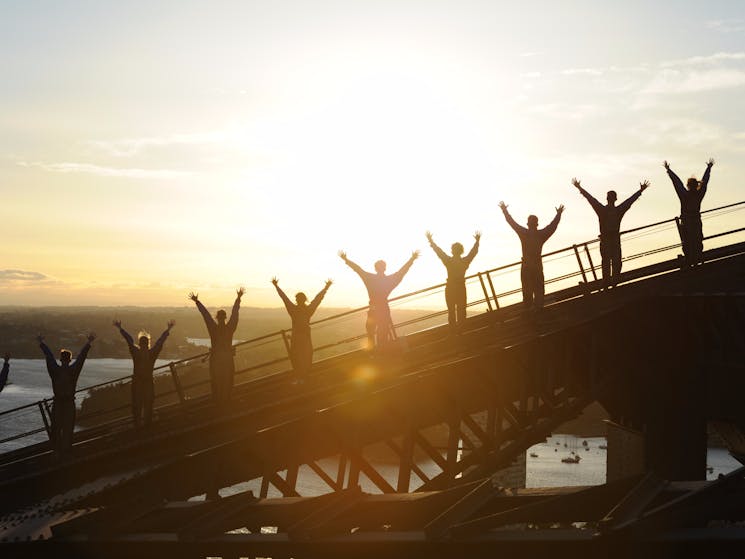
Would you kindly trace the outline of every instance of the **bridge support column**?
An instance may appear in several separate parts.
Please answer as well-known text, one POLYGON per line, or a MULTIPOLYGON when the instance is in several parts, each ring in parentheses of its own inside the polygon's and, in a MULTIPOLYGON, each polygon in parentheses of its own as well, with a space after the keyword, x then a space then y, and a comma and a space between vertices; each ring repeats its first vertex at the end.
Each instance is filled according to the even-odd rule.
POLYGON ((650 408, 645 433, 645 454, 647 470, 655 471, 661 478, 671 480, 704 480, 706 476, 707 434, 707 394, 704 368, 691 363, 684 365, 679 362, 680 368, 668 369, 667 374, 660 375, 657 393, 658 398, 649 401, 650 408))

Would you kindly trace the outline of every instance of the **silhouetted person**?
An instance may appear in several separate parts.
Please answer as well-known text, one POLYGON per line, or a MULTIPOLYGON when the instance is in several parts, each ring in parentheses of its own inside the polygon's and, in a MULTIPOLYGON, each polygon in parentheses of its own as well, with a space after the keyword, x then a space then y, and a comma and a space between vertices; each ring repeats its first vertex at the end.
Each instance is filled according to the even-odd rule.
POLYGON ((161 335, 152 348, 150 346, 151 337, 147 332, 140 332, 138 336, 138 345, 135 345, 132 337, 121 325, 121 321, 116 320, 113 323, 127 343, 129 351, 133 361, 133 373, 131 385, 132 395, 132 409, 135 428, 141 428, 143 418, 145 428, 151 425, 154 397, 153 370, 157 359, 175 321, 169 321, 166 329, 161 335))
POLYGON ((475 243, 467 255, 463 258, 464 246, 458 242, 451 244, 452 256, 448 256, 433 240, 432 234, 428 231, 426 237, 431 247, 447 269, 447 276, 445 292, 446 303, 448 311, 448 323, 452 333, 459 333, 464 326, 466 317, 467 295, 465 280, 465 275, 468 268, 478 251, 481 233, 477 231, 474 235, 475 243))
POLYGON ((380 347, 393 339, 393 326, 388 303, 388 297, 392 291, 401 281, 419 255, 419 251, 414 251, 408 261, 396 273, 389 275, 385 275, 386 265, 385 261, 381 260, 376 261, 374 265, 376 273, 371 273, 363 270, 359 265, 348 259, 345 251, 339 251, 339 255, 345 263, 359 275, 368 291, 369 299, 369 309, 366 324, 366 329, 369 349, 380 347))
POLYGON ((543 307, 544 293, 544 280, 541 254, 543 245, 555 232, 564 208, 563 204, 556 209, 556 215, 549 225, 542 229, 538 229, 538 218, 534 214, 527 217, 527 228, 518 225, 509 213, 506 205, 502 200, 499 205, 507 222, 517 234, 520 240, 522 249, 521 280, 522 285, 523 303, 526 309, 539 309, 543 307))
POLYGON ((45 344, 41 335, 37 337, 46 360, 47 371, 51 378, 54 397, 51 418, 51 437, 52 447, 58 455, 65 455, 71 448, 76 414, 75 395, 77 381, 95 336, 92 332, 88 335, 87 342, 80 351, 77 359, 73 363, 71 350, 60 349, 60 364, 56 361, 49 347, 45 344))
POLYGON ((5 352, 4 358, 4 362, 2 368, 0 371, 0 391, 1 393, 7 383, 9 372, 9 364, 10 354, 5 352))
POLYGON ((234 352, 232 344, 232 338, 238 324, 240 302, 245 289, 241 288, 237 291, 237 295, 229 319, 226 323, 227 313, 222 309, 217 311, 215 321, 204 306, 198 299, 198 294, 191 292, 189 297, 196 305, 203 317, 211 339, 210 364, 210 374, 213 398, 217 404, 225 404, 229 402, 232 389, 235 370, 233 358, 234 352))
POLYGON ((290 358, 296 380, 301 383, 312 367, 313 348, 311 334, 310 321, 332 283, 330 279, 326 281, 324 288, 319 292, 308 305, 306 293, 300 292, 295 295, 296 303, 293 303, 279 286, 277 278, 273 278, 272 282, 284 304, 287 311, 291 318, 292 324, 290 347, 290 358))
POLYGON ((700 209, 702 200, 706 193, 712 167, 715 163, 714 159, 709 159, 704 175, 700 182, 694 177, 688 178, 685 189, 681 180, 671 169, 666 160, 663 164, 671 180, 680 201, 681 211, 680 215, 681 225, 681 238, 684 255, 688 264, 693 265, 703 261, 703 236, 700 209))
POLYGON ((616 206, 617 194, 612 190, 607 192, 607 205, 602 204, 582 187, 579 180, 575 178, 571 182, 587 200, 597 215, 599 221, 600 237, 600 251, 601 255, 603 283, 605 287, 617 284, 622 264, 622 259, 620 233, 620 226, 622 218, 632 205, 641 195, 644 190, 649 187, 649 181, 640 182, 640 189, 620 204, 616 206))

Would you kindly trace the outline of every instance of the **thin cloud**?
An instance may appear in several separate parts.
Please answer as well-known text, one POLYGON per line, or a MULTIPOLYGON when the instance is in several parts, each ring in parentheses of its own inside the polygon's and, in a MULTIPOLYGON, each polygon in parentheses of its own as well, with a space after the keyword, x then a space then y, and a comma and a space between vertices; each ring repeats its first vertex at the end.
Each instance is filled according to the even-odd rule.
POLYGON ((42 281, 48 279, 47 275, 37 272, 12 269, 7 269, 5 270, 0 270, 0 281, 42 281))
POLYGON ((76 173, 91 174, 99 176, 141 179, 177 179, 191 176, 190 172, 165 169, 121 168, 101 166, 93 164, 69 162, 55 163, 31 162, 18 161, 17 165, 24 167, 31 167, 40 168, 46 171, 64 173, 76 173))
POLYGON ((560 120, 578 120, 599 114, 600 110, 600 106, 589 104, 580 104, 576 105, 556 103, 549 103, 534 106, 529 109, 529 112, 535 114, 560 120))
POLYGON ((719 52, 711 55, 701 56, 696 56, 683 59, 679 59, 667 61, 663 61, 660 65, 662 67, 695 66, 716 64, 725 62, 745 60, 745 52, 719 52))
POLYGON ((670 69, 664 70, 649 83, 640 93, 669 94, 692 93, 740 87, 745 84, 745 70, 721 68, 717 69, 698 71, 681 71, 670 69))
POLYGON ((89 141, 88 145, 112 155, 119 157, 130 157, 138 154, 147 149, 155 147, 187 146, 196 145, 212 145, 224 142, 226 138, 225 131, 202 132, 137 138, 133 138, 109 141, 89 141))
POLYGON ((745 32, 745 20, 739 19, 732 19, 728 20, 710 20, 705 23, 705 26, 709 29, 723 33, 738 33, 745 32))
POLYGON ((0 285, 7 288, 16 287, 36 285, 50 285, 57 284, 57 281, 44 274, 39 272, 15 269, 5 269, 0 271, 0 285))
POLYGON ((604 71, 600 69, 594 68, 571 68, 560 71, 560 73, 565 76, 573 76, 577 75, 586 76, 599 76, 603 75, 604 71))

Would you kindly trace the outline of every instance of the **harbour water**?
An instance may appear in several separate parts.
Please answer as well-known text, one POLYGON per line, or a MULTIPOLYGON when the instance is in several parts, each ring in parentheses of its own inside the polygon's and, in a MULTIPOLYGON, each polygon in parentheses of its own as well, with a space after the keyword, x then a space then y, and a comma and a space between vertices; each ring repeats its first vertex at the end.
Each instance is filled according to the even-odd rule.
MULTIPOLYGON (((604 483, 606 470, 606 450, 600 447, 606 445, 603 437, 582 438, 571 435, 556 434, 528 450, 526 458, 526 487, 545 487, 595 485, 604 483), (563 463, 560 459, 579 454, 579 463, 563 463)), ((53 396, 44 360, 12 359, 11 364, 10 382, 0 395, 0 412, 53 396)), ((79 387, 84 388, 104 382, 121 378, 131 374, 131 361, 126 359, 88 359, 79 380, 79 387)), ((0 439, 40 425, 40 415, 37 408, 33 407, 21 414, 0 416, 0 439)), ((739 464, 724 448, 709 448, 707 462, 711 469, 707 475, 709 480, 738 468, 739 464)), ((322 480, 307 468, 300 471, 298 481, 300 494, 308 495, 328 492, 328 488, 322 480)), ((396 465, 378 465, 384 477, 395 486, 397 476, 396 465)), ((38 440, 42 440, 47 436, 41 432, 34 439, 17 441, 0 445, 0 452, 38 440)), ((250 489, 257 493, 259 488, 255 481, 224 490, 228 493, 250 489)), ((336 461, 331 459, 318 462, 333 478, 336 474, 336 461)), ((436 465, 426 462, 419 465, 428 476, 440 472, 436 465)), ((362 476, 361 483, 363 490, 377 492, 369 481, 362 476)), ((413 483, 412 489, 416 488, 417 483, 413 483)))

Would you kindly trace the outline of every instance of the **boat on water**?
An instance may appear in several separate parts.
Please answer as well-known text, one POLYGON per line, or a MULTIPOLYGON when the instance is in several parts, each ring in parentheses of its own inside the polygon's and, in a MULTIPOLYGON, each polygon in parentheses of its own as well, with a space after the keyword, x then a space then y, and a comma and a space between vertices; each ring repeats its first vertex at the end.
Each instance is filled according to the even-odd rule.
POLYGON ((529 457, 536 458, 539 456, 535 453, 531 452, 529 457))
POLYGON ((580 462, 581 458, 578 454, 562 458, 561 461, 563 463, 568 463, 575 464, 580 462))
POLYGON ((602 450, 607 450, 607 445, 599 445, 598 448, 602 450))

